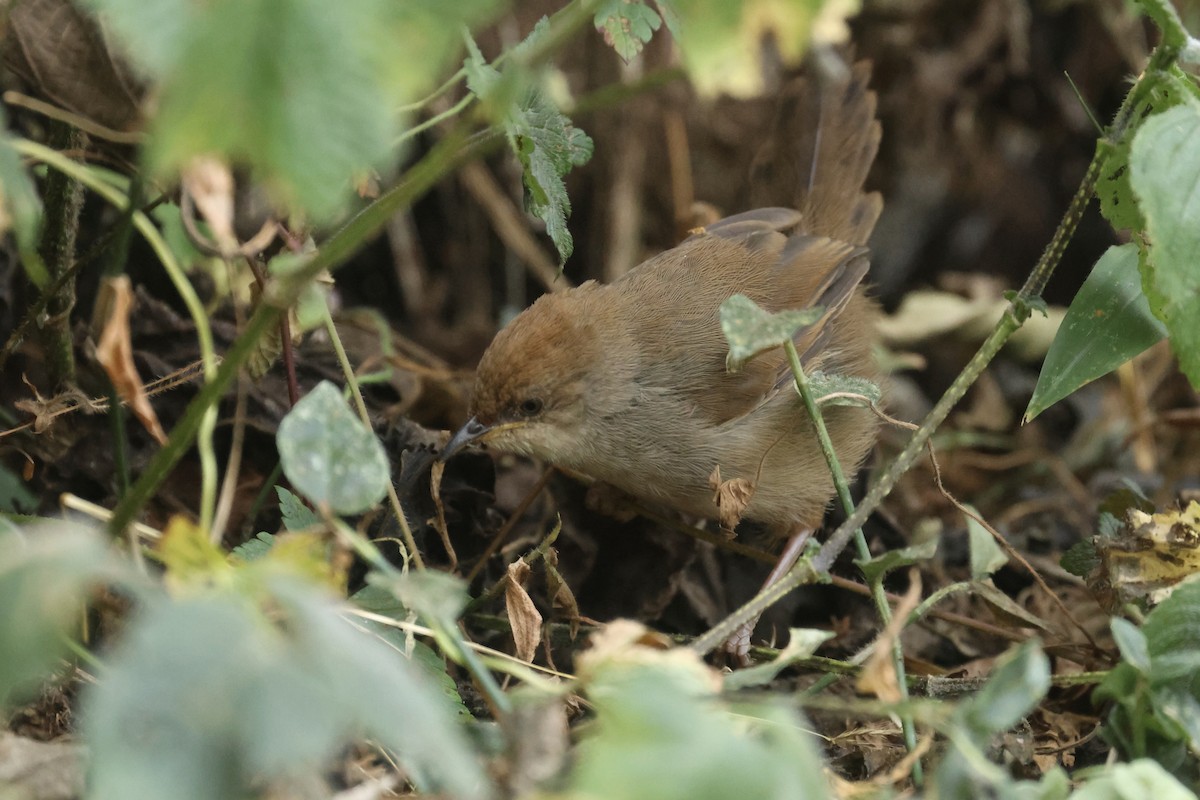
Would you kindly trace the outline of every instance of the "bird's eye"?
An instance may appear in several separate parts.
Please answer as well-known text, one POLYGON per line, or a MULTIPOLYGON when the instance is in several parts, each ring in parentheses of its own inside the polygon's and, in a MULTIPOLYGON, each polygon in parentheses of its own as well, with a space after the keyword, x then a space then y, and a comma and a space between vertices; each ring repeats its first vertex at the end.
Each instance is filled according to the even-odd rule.
POLYGON ((544 404, 540 398, 533 397, 523 400, 518 407, 519 412, 524 416, 529 417, 535 416, 543 410, 544 404))

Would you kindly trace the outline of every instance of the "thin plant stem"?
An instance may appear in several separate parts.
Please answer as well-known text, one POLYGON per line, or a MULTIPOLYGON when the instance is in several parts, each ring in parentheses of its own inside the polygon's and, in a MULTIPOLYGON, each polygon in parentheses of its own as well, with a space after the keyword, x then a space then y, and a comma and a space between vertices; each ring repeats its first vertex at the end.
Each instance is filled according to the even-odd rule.
POLYGON ((1128 93, 1105 138, 1098 143, 1096 152, 1050 242, 1019 292, 1013 297, 1010 306, 987 339, 922 423, 905 448, 882 475, 853 513, 829 538, 818 554, 810 562, 802 561, 787 575, 764 590, 696 640, 692 647, 706 653, 720 644, 744 621, 753 618, 798 586, 815 581, 830 568, 851 537, 890 492, 901 475, 914 464, 929 438, 1010 337, 1028 317, 1058 264, 1063 252, 1092 196, 1108 151, 1106 145, 1122 140, 1154 85, 1178 55, 1178 48, 1163 44, 1152 53, 1146 70, 1128 93))
MULTIPOLYGON (((325 328, 335 351, 338 361, 341 366, 361 421, 369 430, 373 427, 356 375, 345 350, 328 305, 322 294, 322 311, 325 328)), ((402 557, 406 571, 410 560, 418 570, 423 570, 425 565, 395 488, 390 476, 386 484, 389 501, 403 537, 402 557)))
MULTIPOLYGON (((215 377, 217 370, 212 334, 204 307, 175 257, 158 230, 145 214, 137 211, 132 214, 133 223, 152 248, 184 303, 195 325, 206 379, 210 381, 215 377)), ((73 161, 52 149, 28 140, 17 139, 12 142, 13 147, 24 156, 40 161, 73 178, 119 209, 124 210, 130 206, 130 197, 110 183, 95 176, 90 169, 73 161)), ((217 409, 214 403, 196 421, 197 446, 201 467, 201 489, 200 526, 204 531, 210 528, 217 495, 217 465, 212 439, 217 419, 217 409)))
MULTIPOLYGON (((427 617, 426 621, 439 640, 453 642, 453 652, 448 654, 455 658, 471 674, 480 690, 488 701, 498 718, 507 717, 511 711, 511 703, 489 670, 484 666, 459 629, 454 624, 447 624, 442 620, 427 617)), ((389 561, 370 540, 360 534, 333 515, 328 515, 325 520, 345 542, 349 544, 359 556, 392 583, 405 575, 389 561)))
MULTIPOLYGON (((847 482, 819 406, 808 381, 793 341, 789 338, 784 345, 798 390, 815 430, 841 504, 848 515, 854 512, 854 504, 847 482)), ((892 644, 892 660, 902 701, 909 699, 906 679, 902 643, 897 635, 892 644)), ((872 598, 884 627, 892 622, 892 613, 881 581, 870 581, 872 598)), ((901 714, 901 723, 906 747, 911 753, 917 747, 917 738, 911 715, 901 714)), ((871 557, 871 553, 861 526, 854 528, 855 543, 860 560, 866 563, 871 557)), ((920 761, 914 761, 912 773, 914 781, 918 786, 924 781, 920 761)))
POLYGON ((1053 273, 1091 198, 1107 155, 1107 143, 1120 141, 1135 120, 1135 113, 1151 91, 1152 81, 1158 81, 1172 62, 1167 49, 1161 46, 1151 54, 1150 65, 1128 93, 1109 130, 1105 141, 1100 142, 1074 196, 1055 233, 1020 291, 1012 297, 1010 306, 982 345, 927 416, 904 449, 883 473, 855 510, 831 535, 814 558, 800 561, 791 571, 713 627, 692 644, 694 649, 706 654, 717 647, 744 622, 757 616, 798 586, 814 582, 830 569, 855 532, 891 491, 900 477, 917 461, 929 439, 1006 342, 1028 317, 1053 273))
POLYGON ((109 529, 115 533, 124 530, 184 454, 199 431, 208 408, 215 406, 247 360, 258 348, 260 340, 278 325, 279 318, 308 284, 325 270, 335 270, 384 227, 393 213, 406 208, 464 161, 479 154, 499 141, 499 136, 489 134, 469 139, 460 133, 452 133, 435 145, 426 156, 409 170, 404 181, 386 192, 354 216, 325 242, 320 250, 293 271, 272 281, 261 302, 247 321, 245 328, 230 347, 212 379, 206 382, 173 429, 166 444, 157 452, 123 500, 116 507, 109 529))

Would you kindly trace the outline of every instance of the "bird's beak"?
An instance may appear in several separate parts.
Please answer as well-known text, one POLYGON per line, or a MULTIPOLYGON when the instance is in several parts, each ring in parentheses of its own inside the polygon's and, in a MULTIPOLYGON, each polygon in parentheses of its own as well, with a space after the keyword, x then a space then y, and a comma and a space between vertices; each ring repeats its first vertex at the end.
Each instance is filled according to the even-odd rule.
POLYGON ((480 439, 485 436, 493 430, 492 426, 486 425, 480 422, 473 416, 454 434, 438 456, 439 461, 444 462, 467 445, 480 439))

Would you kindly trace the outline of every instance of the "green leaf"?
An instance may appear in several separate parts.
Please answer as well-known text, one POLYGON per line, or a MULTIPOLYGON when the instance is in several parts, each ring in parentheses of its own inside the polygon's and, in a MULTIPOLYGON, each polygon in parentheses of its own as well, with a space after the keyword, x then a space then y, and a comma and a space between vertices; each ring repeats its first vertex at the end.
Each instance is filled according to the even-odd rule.
MULTIPOLYGON (((1132 142, 1139 129, 1135 126, 1128 129, 1120 141, 1114 143, 1102 138, 1098 143, 1098 149, 1105 154, 1096 186, 1102 214, 1117 231, 1127 230, 1140 231, 1145 227, 1144 218, 1138 206, 1130 180, 1129 160, 1132 142)), ((1131 115, 1136 119, 1143 119, 1184 102, 1192 94, 1190 81, 1178 71, 1145 76, 1143 80, 1148 82, 1145 99, 1131 115)))
POLYGON ((1200 270, 1196 269, 1196 255, 1200 250, 1200 103, 1190 98, 1187 102, 1152 117, 1143 124, 1134 140, 1131 156, 1131 181, 1146 219, 1146 230, 1150 243, 1142 271, 1143 287, 1155 315, 1164 322, 1170 334, 1171 343, 1182 369, 1194 386, 1200 387, 1200 270))
POLYGON ((806 375, 812 394, 820 406, 865 406, 878 405, 882 399, 882 391, 876 383, 860 376, 827 373, 818 370, 806 375))
POLYGON ((1097 146, 1105 155, 1096 184, 1096 193, 1100 203, 1101 213, 1116 231, 1128 230, 1139 231, 1145 226, 1129 182, 1129 155, 1132 135, 1128 134, 1120 141, 1114 143, 1102 138, 1097 146))
POLYGON ((797 64, 814 39, 835 45, 846 37, 845 19, 858 11, 861 4, 856 0, 793 0, 787 3, 776 0, 675 0, 679 21, 678 45, 691 80, 702 94, 713 95, 723 92, 742 97, 758 96, 764 90, 764 42, 771 41, 771 55, 789 65, 797 64))
POLYGON ((1047 408, 1096 378, 1106 374, 1145 350, 1167 335, 1167 329, 1152 313, 1137 270, 1138 254, 1136 244, 1127 244, 1109 248, 1096 264, 1074 298, 1048 352, 1024 418, 1027 423, 1047 408))
POLYGON ((27 274, 33 283, 40 288, 48 283, 49 277, 38 253, 42 211, 42 205, 35 186, 23 167, 19 156, 10 143, 5 115, 0 107, 0 237, 11 228, 27 274))
POLYGON ((282 486, 277 486, 276 491, 279 499, 280 509, 283 525, 288 531, 295 532, 301 531, 320 525, 320 520, 313 510, 306 506, 300 498, 282 486))
POLYGON ((214 0, 204 3, 170 0, 148 3, 137 0, 89 0, 122 39, 142 70, 160 83, 159 106, 146 152, 150 165, 159 175, 181 168, 198 155, 218 154, 250 166, 281 202, 326 221, 346 206, 354 173, 382 163, 399 129, 398 106, 416 100, 431 87, 454 56, 460 26, 480 19, 498 4, 493 0, 458 0, 454 2, 367 0, 341 3, 322 0, 214 0))
POLYGON ((1142 758, 1126 764, 1117 763, 1105 768, 1103 774, 1091 778, 1071 795, 1071 800, 1144 800, 1149 797, 1158 800, 1196 800, 1196 796, 1154 760, 1142 758))
POLYGON ((1049 662, 1036 640, 1031 640, 1008 653, 994 670, 982 689, 957 710, 956 717, 969 731, 981 736, 988 736, 1008 730, 1014 726, 1030 712, 1045 695, 1050 686, 1049 662))
MULTIPOLYGON (((521 164, 529 211, 545 222, 547 233, 555 245, 561 262, 565 263, 573 251, 573 240, 566 224, 571 208, 562 178, 574 167, 584 165, 593 153, 593 142, 583 131, 575 127, 542 90, 523 74, 519 63, 503 75, 484 60, 477 46, 468 38, 468 57, 465 64, 469 89, 480 97, 505 131, 511 148, 521 164)), ((540 23, 525 42, 516 48, 518 52, 546 29, 540 23)))
POLYGON ((395 579, 391 579, 378 573, 371 573, 368 577, 369 582, 399 600, 403 607, 414 611, 426 619, 446 625, 454 625, 468 603, 467 587, 461 579, 443 572, 428 570, 421 572, 409 572, 395 579))
POLYGON ((380 643, 349 625, 325 598, 308 587, 282 580, 275 587, 271 622, 242 598, 221 595, 151 603, 135 618, 125 640, 111 656, 104 680, 84 697, 84 734, 91 751, 91 798, 173 797, 182 800, 221 800, 261 790, 265 779, 301 777, 322 769, 348 740, 363 734, 397 752, 423 791, 442 789, 455 797, 480 798, 490 795, 482 774, 454 719, 436 702, 424 676, 380 643))
POLYGON ((331 382, 323 381, 296 404, 280 423, 277 434, 277 443, 283 470, 292 485, 315 503, 327 506, 338 514, 354 514, 368 509, 384 497, 389 479, 389 465, 382 446, 375 434, 351 412, 340 392, 331 382))
POLYGON ((0 512, 17 513, 31 513, 36 509, 38 500, 25 486, 20 477, 0 463, 0 512))
MULTIPOLYGON (((419 667, 440 689, 440 697, 445 700, 448 712, 465 720, 472 717, 463 700, 454 679, 448 674, 444 659, 432 648, 423 642, 410 637, 407 633, 397 627, 363 618, 359 623, 401 654, 412 648, 410 660, 419 667)), ((409 616, 409 610, 393 596, 381 587, 374 585, 367 585, 351 596, 351 601, 363 609, 402 622, 409 616)))
POLYGON ((570 796, 640 800, 726 800, 730 798, 825 798, 830 796, 814 746, 800 719, 787 708, 738 705, 736 717, 708 696, 696 696, 676 673, 657 665, 617 664, 602 669, 589 686, 588 697, 596 711, 595 723, 584 733, 568 783, 570 796))
MULTIPOLYGON (((990 532, 973 517, 967 514, 966 519, 969 543, 971 574, 974 579, 986 578, 1008 563, 1009 557, 990 532)), ((973 513, 978 514, 977 509, 967 506, 973 513)))
POLYGON ((823 308, 817 307, 800 310, 787 310, 775 313, 767 312, 745 295, 735 294, 722 303, 719 310, 722 331, 729 346, 726 362, 729 372, 736 372, 752 357, 764 351, 778 347, 791 340, 798 331, 819 319, 823 313, 823 308))
POLYGON ((233 549, 231 555, 245 562, 259 560, 268 554, 275 543, 275 536, 268 532, 259 532, 255 537, 240 544, 233 549))
POLYGON ((594 18, 595 26, 603 35, 606 42, 627 62, 640 53, 644 46, 661 26, 663 21, 659 14, 640 0, 606 0, 597 8, 594 18))
POLYGON ((1069 573, 1078 577, 1086 577, 1100 565, 1101 561, 1095 545, 1091 540, 1087 539, 1076 543, 1063 554, 1060 560, 1060 566, 1069 573))
POLYGON ((889 550, 867 561, 857 560, 855 562, 869 583, 874 584, 882 579, 890 572, 896 569, 909 566, 927 561, 936 554, 938 543, 938 538, 931 538, 923 542, 896 550, 889 550))
POLYGON ((1138 671, 1148 676, 1151 671, 1151 661, 1146 637, 1139 628, 1124 618, 1116 617, 1111 620, 1111 626, 1114 639, 1125 662, 1131 665, 1138 671))
POLYGON ((64 522, 54 521, 23 526, 19 529, 0 527, 0 606, 4 611, 0 626, 0 709, 36 693, 40 683, 50 675, 67 652, 72 623, 81 617, 83 599, 90 589, 103 582, 124 577, 124 570, 108 551, 103 538, 91 530, 64 522))

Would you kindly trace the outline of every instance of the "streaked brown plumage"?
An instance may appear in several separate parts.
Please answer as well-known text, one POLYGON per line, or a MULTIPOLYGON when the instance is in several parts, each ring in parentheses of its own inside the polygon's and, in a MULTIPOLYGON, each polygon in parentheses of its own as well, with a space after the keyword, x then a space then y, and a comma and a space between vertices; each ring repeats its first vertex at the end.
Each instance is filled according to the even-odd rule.
MULTIPOLYGON (((717 515, 708 477, 718 465, 723 479, 746 478, 756 487, 744 517, 762 522, 779 535, 818 526, 834 490, 812 426, 792 385, 785 354, 780 349, 755 357, 738 374, 725 371, 727 346, 720 330, 718 308, 730 295, 743 292, 769 311, 823 305, 827 313, 795 338, 806 369, 877 378, 871 349, 874 307, 859 288, 868 264, 865 244, 882 208, 880 198, 861 189, 880 142, 874 95, 866 88, 871 68, 859 63, 836 84, 800 96, 814 99, 799 108, 812 135, 798 137, 807 151, 789 159, 768 153, 756 168, 761 174, 773 164, 796 179, 796 210, 765 208, 721 220, 606 286, 591 281, 570 291, 544 296, 498 334, 479 364, 472 402, 473 420, 453 439, 448 453, 477 438, 498 449, 530 454, 607 483, 640 498, 709 519, 717 515)), ((857 469, 875 441, 876 421, 868 410, 841 406, 824 409, 837 454, 848 474, 857 469)))

